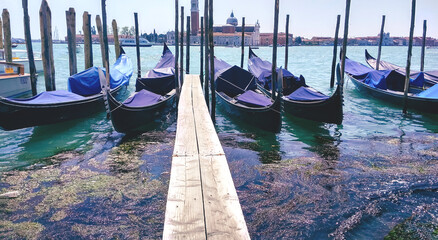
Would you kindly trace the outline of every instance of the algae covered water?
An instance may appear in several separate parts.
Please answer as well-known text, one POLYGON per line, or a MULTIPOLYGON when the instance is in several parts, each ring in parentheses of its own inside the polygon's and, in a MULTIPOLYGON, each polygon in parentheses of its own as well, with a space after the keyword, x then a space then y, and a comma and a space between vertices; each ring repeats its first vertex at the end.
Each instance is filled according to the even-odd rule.
MULTIPOLYGON (((284 115, 280 133, 264 132, 236 119, 231 119, 218 108, 216 127, 226 154, 251 237, 255 239, 370 239, 381 238, 438 239, 437 199, 438 195, 438 116, 413 112, 403 116, 400 108, 365 96, 358 92, 350 81, 345 82, 344 121, 342 125, 322 124, 284 115)), ((0 133, 0 238, 159 238, 162 232, 172 153, 176 127, 176 114, 169 115, 164 123, 157 124, 144 134, 128 136, 115 132, 102 112, 88 118, 51 125, 0 133)), ((294 47, 290 48, 289 70, 297 75, 302 74, 308 85, 328 94, 334 91, 329 88, 332 47, 294 47)), ((57 89, 66 89, 68 73, 67 45, 54 45, 57 89)), ((402 66, 406 64, 407 47, 384 47, 381 58, 402 66)), ((143 73, 153 67, 161 56, 162 47, 141 48, 143 73)), ((216 56, 232 64, 240 64, 240 48, 216 47, 216 56)), ((427 49, 425 70, 432 70, 438 67, 438 49, 427 49)), ((356 46, 347 48, 347 57, 364 63, 364 47, 356 46)), ((199 73, 199 46, 191 49, 191 73, 199 73)), ((272 48, 267 47, 254 50, 262 59, 271 60, 272 48)), ((420 48, 414 47, 412 64, 413 69, 419 69, 420 48)), ((101 65, 100 48, 94 44, 94 65, 101 65)), ((126 48, 126 52, 136 66, 135 48, 126 48)), ((44 77, 38 77, 38 91, 44 91, 44 77)), ((83 70, 83 53, 78 53, 78 69, 83 70)), ((284 48, 279 48, 279 66, 284 62, 284 48)), ((134 90, 134 76, 125 96, 134 90)), ((377 47, 367 47, 371 54, 377 55, 377 47)), ((110 59, 115 59, 112 46, 110 59)), ((33 44, 37 52, 40 44, 33 44)))

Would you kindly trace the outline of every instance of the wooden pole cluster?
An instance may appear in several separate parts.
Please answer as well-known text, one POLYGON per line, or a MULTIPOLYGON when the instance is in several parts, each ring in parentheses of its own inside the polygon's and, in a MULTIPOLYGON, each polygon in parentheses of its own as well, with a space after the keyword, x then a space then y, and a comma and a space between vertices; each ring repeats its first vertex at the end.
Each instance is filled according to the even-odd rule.
POLYGON ((211 117, 213 122, 215 122, 215 115, 216 99, 215 88, 214 75, 215 71, 214 62, 214 47, 213 26, 213 0, 209 0, 209 5, 208 3, 209 11, 208 15, 209 19, 209 49, 210 71, 210 82, 211 102, 211 117))
POLYGON ((3 29, 2 25, 3 27, 2 23, 2 19, 0 16, 0 49, 3 49, 4 48, 3 41, 3 32, 2 27, 3 29))
POLYGON ((66 13, 67 33, 68 46, 69 58, 69 64, 70 76, 76 74, 77 72, 77 67, 76 46, 76 16, 74 8, 69 8, 69 9, 66 13))
POLYGON ((181 86, 184 82, 184 6, 181 6, 181 22, 180 31, 181 29, 180 36, 180 72, 181 86))
POLYGON ((209 36, 208 38, 209 30, 209 19, 208 15, 209 7, 209 0, 204 0, 204 25, 205 31, 204 29, 205 39, 205 44, 204 46, 205 50, 204 55, 205 53, 205 68, 204 89, 204 94, 207 107, 210 112, 210 104, 209 98, 210 100, 209 93, 209 80, 210 76, 209 71, 210 67, 209 66, 209 36))
POLYGON ((84 55, 85 65, 85 69, 87 69, 93 66, 93 57, 92 44, 91 25, 91 16, 86 10, 83 15, 83 23, 84 43, 84 55))
POLYGON ((242 31, 241 48, 241 63, 240 67, 243 68, 244 60, 244 53, 245 37, 245 17, 242 17, 242 31))
POLYGON ((12 41, 10 23, 10 17, 9 12, 7 9, 3 9, 2 16, 3 22, 4 42, 4 48, 5 58, 6 62, 12 62, 12 41))
POLYGON ((101 54, 102 62, 102 66, 105 66, 105 51, 103 31, 101 17, 100 19, 100 15, 96 15, 96 25, 99 37, 100 43, 101 54))
POLYGON ((410 27, 409 43, 408 48, 406 72, 404 90, 404 102, 403 113, 407 114, 407 101, 409 88, 410 78, 410 69, 412 52, 413 38, 415 23, 416 2, 416 1, 417 0, 412 0, 411 24, 410 27))
POLYGON ((290 16, 291 15, 287 14, 286 19, 286 38, 285 55, 285 67, 284 67, 287 71, 288 67, 288 61, 289 45, 289 20, 290 16))
POLYGON ((113 33, 114 39, 114 44, 116 56, 116 59, 118 59, 121 53, 120 52, 120 46, 118 34, 118 28, 117 23, 115 19, 113 19, 112 22, 113 33))
POLYGON ((341 88, 344 84, 345 70, 345 60, 347 52, 348 34, 349 19, 350 9, 351 0, 346 0, 346 9, 345 16, 344 31, 343 44, 341 66, 341 81, 340 79, 341 88))
POLYGON ((427 24, 427 20, 424 20, 423 25, 423 39, 422 43, 421 58, 421 62, 420 71, 424 71, 424 64, 425 54, 426 40, 427 24))
POLYGON ((191 22, 190 20, 190 16, 187 16, 186 31, 186 74, 189 74, 190 72, 190 34, 190 26, 191 22))
POLYGON ((137 78, 140 79, 141 77, 141 67, 140 50, 140 44, 139 35, 138 18, 138 13, 134 13, 135 27, 135 32, 136 46, 137 64, 137 78))
POLYGON ((179 5, 178 0, 175 0, 175 87, 176 91, 177 99, 179 99, 180 93, 180 85, 178 59, 179 61, 179 40, 178 42, 179 34, 178 28, 179 12, 179 5))
POLYGON ((31 83, 32 94, 35 95, 37 94, 36 82, 37 82, 36 70, 33 51, 32 43, 31 39, 30 22, 30 18, 28 12, 28 0, 22 0, 23 13, 24 17, 24 29, 26 46, 29 65, 29 67, 31 83))
POLYGON ((380 65, 381 53, 382 46, 383 40, 384 30, 385 20, 386 16, 384 14, 382 17, 382 22, 381 26, 380 37, 378 49, 378 53, 376 65, 376 70, 379 70, 380 65))
POLYGON ((53 53, 52 36, 51 15, 51 11, 47 2, 47 0, 43 0, 39 11, 40 23, 41 45, 43 65, 44 70, 46 90, 48 91, 52 91, 56 90, 55 83, 55 70, 53 53))
POLYGON ((273 44, 273 49, 272 64, 271 83, 271 87, 272 99, 275 99, 276 94, 277 70, 276 72, 277 66, 277 53, 278 33, 278 29, 279 9, 279 0, 275 0, 274 19, 274 25, 273 44))
POLYGON ((340 19, 341 15, 337 15, 337 21, 335 33, 334 45, 333 52, 333 56, 331 72, 330 88, 333 88, 334 86, 335 77, 335 73, 337 58, 337 54, 338 38, 340 23, 340 19))
POLYGON ((201 33, 200 40, 200 75, 201 87, 205 86, 204 85, 204 49, 203 50, 204 44, 204 19, 202 16, 201 19, 200 24, 201 24, 200 28, 201 33))

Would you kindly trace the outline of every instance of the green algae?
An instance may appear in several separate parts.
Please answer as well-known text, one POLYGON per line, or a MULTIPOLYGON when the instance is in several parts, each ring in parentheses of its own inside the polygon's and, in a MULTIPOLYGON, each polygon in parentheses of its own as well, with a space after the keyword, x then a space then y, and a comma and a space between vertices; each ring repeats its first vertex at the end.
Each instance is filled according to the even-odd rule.
POLYGON ((14 223, 10 221, 0 221, 0 237, 6 239, 15 239, 19 238, 30 239, 39 239, 40 237, 41 232, 45 229, 45 227, 39 223, 35 222, 26 222, 14 223))

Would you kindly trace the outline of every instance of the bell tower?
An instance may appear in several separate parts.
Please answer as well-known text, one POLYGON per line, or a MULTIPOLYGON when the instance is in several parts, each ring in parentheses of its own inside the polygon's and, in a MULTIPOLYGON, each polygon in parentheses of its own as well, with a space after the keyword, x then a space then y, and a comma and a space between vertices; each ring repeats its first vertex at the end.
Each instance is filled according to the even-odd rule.
POLYGON ((191 35, 193 36, 197 36, 199 29, 199 5, 198 0, 191 0, 191 35))

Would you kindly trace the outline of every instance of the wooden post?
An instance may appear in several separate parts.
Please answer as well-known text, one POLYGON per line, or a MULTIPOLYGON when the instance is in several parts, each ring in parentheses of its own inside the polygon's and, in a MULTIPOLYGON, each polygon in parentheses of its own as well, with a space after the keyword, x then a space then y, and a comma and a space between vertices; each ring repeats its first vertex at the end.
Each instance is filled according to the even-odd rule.
POLYGON ((75 12, 74 8, 70 8, 68 9, 70 10, 66 11, 67 33, 68 45, 69 59, 69 64, 70 76, 71 76, 77 73, 77 67, 76 46, 76 31, 75 22, 76 24, 75 12))
POLYGON ((284 67, 287 71, 288 67, 288 61, 289 45, 289 20, 290 16, 291 15, 287 14, 286 19, 286 38, 285 55, 285 67, 284 67))
POLYGON ((102 15, 103 35, 103 40, 104 46, 105 60, 103 63, 105 67, 107 72, 106 77, 106 81, 107 79, 108 86, 110 86, 110 77, 109 58, 109 53, 108 55, 109 50, 108 45, 107 30, 107 26, 106 7, 106 0, 102 0, 101 2, 102 10, 102 15))
POLYGON ((91 15, 87 12, 85 11, 83 15, 83 22, 84 42, 84 55, 85 65, 85 69, 87 69, 93 66, 93 57, 92 44, 91 25, 91 15))
POLYGON ((347 51, 348 35, 349 18, 350 10, 350 6, 351 0, 346 0, 346 6, 345 19, 344 28, 343 47, 342 51, 341 70, 341 77, 340 81, 341 87, 342 87, 344 83, 345 71, 345 59, 347 51))
POLYGON ((120 55, 120 46, 118 34, 118 30, 117 23, 115 19, 113 19, 112 22, 113 33, 114 41, 115 51, 116 55, 116 59, 118 59, 120 55))
POLYGON ((334 86, 335 77, 335 73, 337 58, 337 52, 338 40, 338 36, 340 24, 340 19, 341 15, 337 15, 337 21, 335 33, 334 43, 333 52, 333 56, 331 72, 330 88, 333 88, 334 86))
POLYGON ((272 66, 271 83, 271 87, 272 99, 275 99, 276 94, 277 70, 276 72, 277 66, 277 51, 278 33, 278 29, 279 9, 279 0, 275 0, 274 19, 274 24, 273 43, 273 49, 272 66))
POLYGON ((191 21, 190 20, 190 16, 187 16, 186 31, 186 74, 189 74, 190 72, 190 34, 190 25, 191 21))
POLYGON ((404 90, 404 102, 403 113, 406 114, 407 112, 407 101, 409 88, 410 78, 410 69, 412 52, 413 38, 414 29, 415 25, 415 20, 416 4, 416 0, 412 0, 412 6, 411 19, 410 32, 409 39, 408 52, 407 61, 406 72, 404 90))
POLYGON ((179 40, 178 42, 179 36, 178 28, 179 12, 179 7, 178 0, 175 0, 175 85, 177 97, 178 99, 180 95, 180 85, 178 59, 179 61, 179 40))
POLYGON ((105 49, 103 35, 102 24, 101 20, 100 15, 96 15, 96 25, 99 36, 101 52, 102 62, 102 66, 105 66, 105 49))
POLYGON ((184 44, 184 8, 185 7, 181 6, 181 24, 180 29, 181 27, 180 38, 180 72, 181 86, 184 82, 184 44))
POLYGON ((30 25, 30 20, 28 12, 28 0, 22 0, 22 4, 24 16, 24 26, 25 38, 27 53, 29 63, 29 67, 31 82, 32 94, 35 95, 37 94, 36 82, 37 80, 35 63, 31 38, 30 25))
POLYGON ((380 37, 378 49, 378 53, 376 65, 376 70, 379 70, 380 64, 381 55, 381 51, 383 40, 384 30, 385 20, 386 16, 384 14, 382 17, 382 22, 381 26, 380 37))
POLYGON ((205 86, 204 85, 204 49, 203 50, 204 44, 204 20, 202 16, 200 22, 201 24, 200 28, 201 26, 200 47, 200 75, 201 87, 205 86))
POLYGON ((3 27, 2 23, 2 19, 0 16, 0 49, 3 49, 4 48, 3 43, 3 32, 2 28, 3 30, 2 25, 3 27))
POLYGON ((204 90, 204 94, 207 107, 210 112, 210 110, 209 83, 210 74, 209 73, 210 66, 209 65, 209 36, 208 38, 209 30, 209 25, 208 23, 209 19, 208 15, 209 7, 209 0, 205 0, 204 3, 204 25, 205 31, 204 29, 205 39, 204 38, 205 42, 204 48, 205 52, 204 51, 205 57, 205 67, 204 90))
POLYGON ((40 21, 41 45, 43 65, 44 70, 46 90, 48 91, 52 91, 56 90, 55 83, 55 70, 53 52, 52 38, 51 15, 51 11, 48 5, 47 0, 43 0, 40 9, 39 13, 40 21))
POLYGON ((5 58, 6 62, 12 62, 12 42, 10 24, 10 17, 9 13, 7 9, 3 9, 2 16, 3 22, 4 42, 4 48, 5 58))
POLYGON ((420 71, 424 71, 424 64, 425 54, 426 40, 427 24, 427 20, 424 20, 423 25, 423 38, 422 45, 421 58, 421 62, 420 71))
POLYGON ((211 107, 211 117, 213 122, 215 122, 215 113, 216 101, 215 86, 214 77, 215 73, 214 62, 214 46, 213 25, 213 0, 209 0, 209 5, 208 3, 209 11, 208 15, 209 17, 209 43, 210 47, 209 49, 210 69, 210 77, 211 107))
POLYGON ((244 54, 245 38, 245 17, 242 17, 242 31, 241 48, 241 66, 239 67, 243 68, 244 60, 244 54))
POLYGON ((140 79, 141 77, 141 67, 140 50, 140 44, 139 35, 138 18, 138 13, 134 13, 135 26, 135 30, 136 46, 137 64, 137 70, 138 68, 137 74, 137 78, 140 79))

